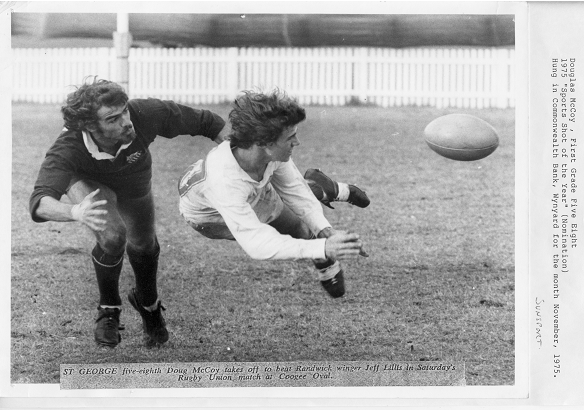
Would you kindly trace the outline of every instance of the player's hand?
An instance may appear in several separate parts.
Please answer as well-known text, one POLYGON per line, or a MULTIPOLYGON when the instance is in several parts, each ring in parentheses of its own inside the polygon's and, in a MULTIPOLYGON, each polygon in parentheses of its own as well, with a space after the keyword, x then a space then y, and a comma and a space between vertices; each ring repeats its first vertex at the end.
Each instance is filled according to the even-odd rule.
POLYGON ((354 233, 349 233, 338 231, 327 239, 325 245, 325 251, 326 257, 336 260, 353 258, 359 255, 368 256, 368 255, 363 249, 363 244, 358 235, 354 233))
POLYGON ((73 219, 86 225, 91 229, 95 231, 104 231, 107 221, 100 217, 107 214, 107 210, 99 209, 97 208, 106 204, 107 204, 107 200, 102 200, 94 201, 94 197, 101 191, 97 189, 85 197, 82 202, 73 206, 71 210, 71 215, 73 219))

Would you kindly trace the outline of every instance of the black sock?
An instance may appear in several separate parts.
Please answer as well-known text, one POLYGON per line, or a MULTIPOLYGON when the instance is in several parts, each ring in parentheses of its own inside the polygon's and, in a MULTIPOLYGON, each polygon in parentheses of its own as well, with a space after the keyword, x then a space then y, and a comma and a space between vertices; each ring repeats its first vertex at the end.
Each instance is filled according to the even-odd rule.
POLYGON ((156 302, 158 298, 157 289, 157 277, 158 263, 160 248, 158 241, 155 238, 155 251, 150 254, 143 254, 135 252, 129 244, 127 247, 127 254, 131 265, 135 274, 137 296, 140 304, 145 307, 149 307, 156 302))
POLYGON ((113 256, 105 253, 98 243, 96 245, 92 251, 92 260, 95 268, 97 281, 100 295, 100 305, 105 305, 120 306, 122 303, 119 293, 119 280, 123 262, 123 254, 119 256, 113 256))

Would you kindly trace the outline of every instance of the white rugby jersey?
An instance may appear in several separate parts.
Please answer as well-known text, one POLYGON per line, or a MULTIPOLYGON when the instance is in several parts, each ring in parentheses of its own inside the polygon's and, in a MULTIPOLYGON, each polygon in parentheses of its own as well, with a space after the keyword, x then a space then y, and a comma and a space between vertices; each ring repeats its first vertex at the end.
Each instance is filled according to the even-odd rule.
POLYGON ((261 221, 253 208, 268 191, 274 189, 284 203, 304 222, 315 235, 324 229, 331 226, 325 217, 320 203, 314 196, 292 159, 287 162, 269 162, 261 181, 255 181, 240 167, 232 152, 229 141, 225 141, 210 152, 205 159, 194 164, 179 182, 180 202, 180 212, 187 220, 198 221, 213 221, 215 217, 221 217, 239 244, 249 256, 255 259, 325 259, 325 239, 303 240, 280 234, 275 228, 261 221))

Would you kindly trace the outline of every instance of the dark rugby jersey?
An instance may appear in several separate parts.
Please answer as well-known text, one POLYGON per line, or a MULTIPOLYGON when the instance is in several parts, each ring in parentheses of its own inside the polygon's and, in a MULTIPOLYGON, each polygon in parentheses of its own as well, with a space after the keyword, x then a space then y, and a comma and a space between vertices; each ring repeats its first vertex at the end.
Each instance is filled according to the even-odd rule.
POLYGON ((58 200, 65 194, 73 177, 94 180, 111 188, 119 198, 136 198, 146 195, 151 188, 152 160, 148 147, 157 136, 172 138, 181 135, 201 135, 214 140, 226 124, 219 116, 209 111, 195 109, 169 101, 154 99, 136 99, 128 101, 130 116, 137 137, 128 147, 122 150, 114 160, 106 159, 98 160, 93 157, 85 145, 81 131, 66 130, 62 132, 47 153, 39 172, 29 203, 29 209, 33 220, 37 222, 47 221, 35 215, 42 197, 49 196, 58 200))

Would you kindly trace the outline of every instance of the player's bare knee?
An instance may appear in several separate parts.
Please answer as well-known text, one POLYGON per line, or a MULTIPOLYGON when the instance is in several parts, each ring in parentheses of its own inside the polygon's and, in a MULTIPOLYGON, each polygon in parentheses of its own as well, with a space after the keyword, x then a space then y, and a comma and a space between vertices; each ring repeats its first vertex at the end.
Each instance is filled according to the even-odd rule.
POLYGON ((89 194, 99 189, 99 193, 94 197, 94 201, 105 200, 110 204, 115 205, 117 202, 117 197, 114 191, 108 187, 100 183, 90 180, 72 180, 72 183, 67 190, 67 195, 73 203, 79 203, 89 194))
POLYGON ((112 190, 108 189, 104 190, 105 189, 100 189, 100 191, 94 198, 95 201, 104 200, 108 201, 107 202, 107 206, 112 207, 117 207, 117 196, 112 190))

